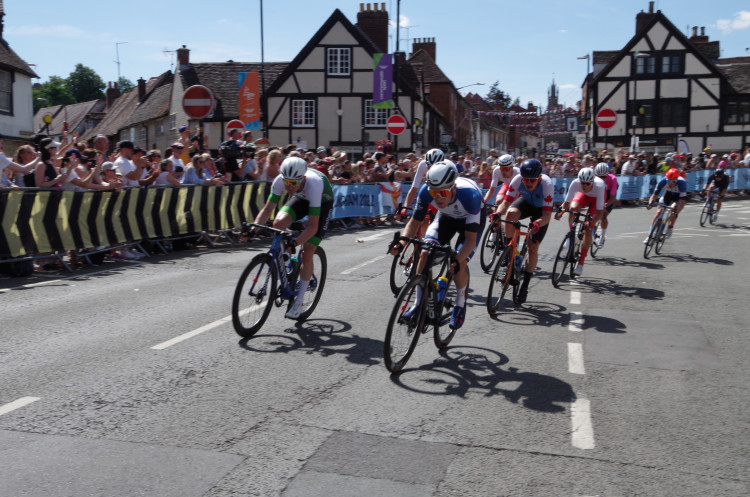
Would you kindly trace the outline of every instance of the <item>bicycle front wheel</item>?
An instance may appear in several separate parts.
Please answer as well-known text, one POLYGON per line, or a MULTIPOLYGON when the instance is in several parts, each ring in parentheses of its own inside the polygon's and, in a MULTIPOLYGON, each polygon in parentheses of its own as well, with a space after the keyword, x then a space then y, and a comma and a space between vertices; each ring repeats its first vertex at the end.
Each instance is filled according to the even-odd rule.
POLYGON ((384 343, 384 360, 386 368, 391 372, 395 373, 403 369, 413 352, 425 325, 426 282, 422 276, 415 276, 404 285, 397 297, 388 322, 384 343), (416 303, 416 287, 422 287, 422 302, 416 303))
POLYGON ((495 260, 501 248, 502 236, 498 227, 495 223, 490 223, 483 236, 480 249, 480 266, 484 272, 489 272, 492 268, 495 260))
POLYGON ((660 219, 657 219, 653 225, 649 234, 646 242, 644 248, 644 258, 648 259, 651 252, 655 244, 659 230, 660 219))
MULTIPOLYGON (((457 329, 450 328, 449 323, 457 298, 457 289, 454 278, 450 273, 448 276, 448 284, 442 301, 436 303, 434 312, 435 320, 433 325, 434 331, 434 342, 437 348, 442 349, 446 348, 455 336, 457 329)), ((470 275, 468 265, 465 269, 468 277, 466 290, 468 296, 470 286, 470 275)), ((436 299, 437 297, 436 292, 432 292, 436 299)))
POLYGON ((569 233, 564 238, 560 246, 553 266, 552 283, 555 288, 557 288, 563 276, 566 272, 566 269, 571 259, 571 254, 574 248, 573 236, 569 233), (567 240, 568 244, 568 247, 565 246, 567 240))
POLYGON ((410 243, 399 256, 393 257, 390 274, 390 288, 394 295, 398 295, 401 289, 406 282, 415 272, 416 262, 418 255, 416 246, 410 243))
POLYGON ((595 228, 590 249, 590 253, 594 259, 599 249, 599 243, 601 239, 600 231, 599 227, 595 228))
POLYGON ((273 301, 276 295, 277 281, 278 277, 274 268, 274 264, 269 254, 260 254, 253 258, 241 275, 236 287, 232 303, 232 320, 235 331, 244 338, 250 338, 260 329, 267 318, 273 305, 273 301))
POLYGON ((711 216, 712 212, 710 211, 712 210, 710 200, 706 200, 702 209, 702 211, 700 215, 700 226, 704 226, 711 216))
POLYGON ((514 269, 513 246, 508 246, 497 259, 495 265, 489 285, 486 303, 488 313, 492 316, 499 314, 506 306, 507 302, 505 299, 507 292, 514 279, 514 269))
MULTIPOLYGON (((316 307, 322 295, 325 284, 327 271, 327 260, 326 255, 322 247, 318 246, 313 256, 314 263, 313 266, 313 272, 307 289, 303 297, 302 311, 296 321, 303 321, 311 315, 316 307)), ((294 303, 290 298, 289 307, 294 303)), ((299 285, 299 282, 296 282, 296 289, 299 285)))
POLYGON ((659 224, 657 233, 655 239, 654 249, 656 254, 660 254, 666 240, 666 232, 668 228, 668 221, 665 221, 662 219, 659 224))

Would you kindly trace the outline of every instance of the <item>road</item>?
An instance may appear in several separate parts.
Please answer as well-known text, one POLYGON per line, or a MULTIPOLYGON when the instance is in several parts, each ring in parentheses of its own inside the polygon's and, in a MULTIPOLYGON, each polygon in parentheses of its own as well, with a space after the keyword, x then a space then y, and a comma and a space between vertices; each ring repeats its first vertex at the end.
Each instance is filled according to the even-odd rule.
POLYGON ((0 380, 0 494, 10 496, 385 496, 740 496, 750 494, 750 401, 746 297, 750 271, 745 263, 750 232, 750 202, 727 200, 716 226, 698 226, 699 205, 688 204, 662 254, 644 260, 642 241, 652 213, 638 207, 615 210, 605 247, 587 263, 580 281, 553 288, 549 278, 553 257, 565 231, 565 222, 554 222, 541 248, 540 267, 531 285, 527 304, 491 319, 484 307, 488 279, 474 259, 467 321, 445 353, 440 354, 426 335, 401 375, 389 375, 382 362, 382 341, 393 298, 388 288, 389 259, 384 251, 395 227, 332 232, 324 242, 329 264, 324 296, 312 319, 300 325, 283 318, 282 309, 274 309, 263 330, 247 341, 234 334, 229 316, 231 296, 241 269, 267 242, 255 242, 247 248, 215 247, 151 257, 138 262, 115 262, 77 273, 1 281, 0 380))

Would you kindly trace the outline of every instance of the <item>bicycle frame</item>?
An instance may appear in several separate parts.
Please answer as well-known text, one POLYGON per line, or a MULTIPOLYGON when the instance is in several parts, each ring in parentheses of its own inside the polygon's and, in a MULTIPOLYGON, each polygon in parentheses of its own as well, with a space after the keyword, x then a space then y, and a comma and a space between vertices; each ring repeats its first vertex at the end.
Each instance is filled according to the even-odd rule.
MULTIPOLYGON (((274 231, 274 235, 272 239, 271 245, 267 253, 271 256, 273 262, 273 266, 281 284, 281 299, 288 300, 296 296, 297 292, 294 287, 292 280, 284 269, 285 263, 283 255, 286 251, 283 246, 284 236, 291 236, 291 232, 279 230, 265 226, 252 223, 248 223, 248 225, 274 231)), ((267 273, 263 286, 266 287, 271 273, 267 273)), ((296 250, 294 247, 290 257, 296 255, 296 250)), ((251 292, 255 289, 256 280, 251 287, 251 292)))
MULTIPOLYGON (((570 278, 575 280, 575 275, 574 271, 577 260, 581 252, 581 247, 585 233, 585 228, 584 224, 581 220, 582 217, 590 223, 594 218, 587 212, 575 211, 558 209, 557 213, 568 213, 574 216, 573 222, 569 230, 565 235, 556 256, 553 267, 552 282, 553 286, 557 288, 566 269, 570 263, 570 278), (565 249, 565 241, 569 239, 569 245, 565 249)), ((593 229, 592 231, 592 244, 593 242, 593 229)))
POLYGON ((529 236, 528 225, 523 225, 518 221, 513 221, 501 220, 515 227, 514 234, 495 263, 490 280, 487 301, 487 310, 491 316, 497 315, 503 306, 503 302, 509 286, 513 286, 512 294, 514 303, 518 304, 518 293, 520 285, 520 276, 525 270, 528 258, 528 242, 529 236), (519 249, 519 240, 523 236, 523 241, 519 249), (502 267, 506 267, 505 272, 501 275, 502 267), (495 288, 497 283, 500 287, 496 292, 495 288), (497 295, 496 299, 492 295, 497 295))
POLYGON ((655 248, 655 253, 660 254, 666 239, 665 231, 666 231, 670 219, 673 213, 676 214, 677 201, 671 205, 659 204, 660 212, 657 213, 657 218, 653 223, 649 235, 648 240, 644 248, 644 258, 648 258, 652 248, 655 248))

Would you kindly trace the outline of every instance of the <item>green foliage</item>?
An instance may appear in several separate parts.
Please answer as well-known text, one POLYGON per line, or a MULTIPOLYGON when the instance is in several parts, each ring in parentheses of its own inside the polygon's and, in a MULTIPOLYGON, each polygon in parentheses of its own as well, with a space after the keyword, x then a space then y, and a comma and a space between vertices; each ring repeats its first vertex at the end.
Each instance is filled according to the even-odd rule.
POLYGON ((508 107, 511 105, 512 101, 511 97, 505 92, 499 89, 499 81, 494 82, 489 90, 486 99, 495 101, 504 107, 508 107))
POLYGON ((99 99, 103 99, 105 95, 103 91, 106 87, 104 81, 96 74, 94 70, 80 63, 75 66, 74 70, 67 79, 67 86, 77 103, 99 99))
POLYGON ((67 86, 67 80, 58 76, 50 76, 49 80, 41 84, 39 89, 33 89, 33 108, 35 113, 41 108, 50 107, 58 105, 67 105, 77 102, 67 86))
POLYGON ((120 76, 118 80, 118 86, 121 93, 123 94, 128 91, 134 88, 135 88, 135 84, 130 80, 123 76, 120 76))

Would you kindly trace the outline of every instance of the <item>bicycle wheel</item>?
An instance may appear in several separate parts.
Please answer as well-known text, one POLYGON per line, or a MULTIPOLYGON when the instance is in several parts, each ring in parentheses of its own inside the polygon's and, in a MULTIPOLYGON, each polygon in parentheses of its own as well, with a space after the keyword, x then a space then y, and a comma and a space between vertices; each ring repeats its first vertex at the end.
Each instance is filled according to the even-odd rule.
POLYGON ((592 238, 592 244, 591 242, 590 252, 593 258, 595 258, 597 253, 599 249, 598 245, 601 238, 600 232, 600 228, 597 226, 594 231, 592 238))
MULTIPOLYGON (((437 348, 442 349, 446 348, 455 336, 457 329, 449 328, 449 323, 457 297, 457 288, 454 280, 452 274, 448 274, 448 284, 443 299, 435 304, 435 310, 434 314, 435 318, 433 325, 434 333, 434 342, 437 348)), ((466 268, 468 278, 466 289, 467 295, 469 291, 470 279, 470 275, 468 265, 466 268)), ((431 292, 436 297, 435 292, 431 292)))
POLYGON ((518 298, 520 287, 526 271, 526 266, 528 261, 527 254, 527 245, 524 246, 519 255, 520 255, 522 259, 522 263, 519 269, 514 269, 514 273, 511 282, 513 286, 512 296, 514 304, 520 305, 518 298))
POLYGON ((707 199, 703 206, 702 211, 700 215, 700 226, 704 226, 707 220, 710 220, 712 217, 712 208, 711 204, 710 199, 707 199))
POLYGON ((557 288, 563 276, 566 272, 566 268, 570 262, 574 243, 572 242, 573 234, 568 233, 564 238, 557 253, 553 267, 552 282, 553 286, 557 288), (565 244, 567 239, 569 245, 566 249, 565 244))
POLYGON ((413 244, 409 244, 402 252, 401 254, 393 258, 390 274, 390 288, 394 295, 397 295, 410 276, 414 274, 416 266, 417 249, 413 244))
MULTIPOLYGON (((313 272, 306 292, 303 298, 302 311, 296 321, 304 321, 312 314, 320 299, 325 285, 327 270, 327 260, 326 255, 322 247, 318 246, 313 256, 314 264, 313 272)), ((294 301, 290 299, 288 307, 289 309, 294 301)), ((298 288, 298 280, 295 284, 295 288, 298 288)))
POLYGON ((648 259, 651 251, 654 248, 658 233, 661 222, 661 218, 658 218, 653 224, 651 229, 646 243, 644 249, 644 258, 648 259))
POLYGON ((260 254, 253 258, 241 275, 236 287, 232 303, 232 320, 235 331, 244 338, 250 338, 260 329, 267 318, 271 309, 276 293, 278 275, 274 269, 274 264, 269 254, 260 254))
POLYGON ((426 283, 423 276, 419 275, 410 279, 403 287, 397 297, 388 322, 384 343, 384 360, 386 368, 393 373, 400 371, 408 361, 414 350, 425 325, 426 295, 425 287, 426 283), (416 303, 416 288, 422 286, 423 298, 419 306, 409 318, 402 315, 411 309, 416 303))
POLYGON ((514 279, 513 246, 507 246, 499 258, 497 258, 488 289, 486 304, 488 312, 491 316, 495 316, 505 308, 507 303, 505 300, 505 296, 514 279), (503 261, 509 261, 504 266, 500 263, 503 261))
POLYGON ((717 219, 714 217, 718 215, 717 214, 715 208, 715 203, 712 199, 709 211, 709 215, 708 219, 710 224, 714 225, 717 219))
POLYGON ((581 254, 582 244, 584 233, 584 223, 582 222, 578 225, 574 239, 575 242, 573 250, 570 256, 569 264, 569 275, 571 280, 576 280, 575 270, 581 254))
POLYGON ((484 272, 489 272, 492 268, 495 260, 502 247, 502 234, 495 223, 490 223, 489 228, 485 232, 482 239, 480 250, 480 266, 484 272), (494 235, 494 240, 491 240, 491 235, 494 235))

